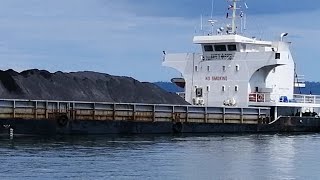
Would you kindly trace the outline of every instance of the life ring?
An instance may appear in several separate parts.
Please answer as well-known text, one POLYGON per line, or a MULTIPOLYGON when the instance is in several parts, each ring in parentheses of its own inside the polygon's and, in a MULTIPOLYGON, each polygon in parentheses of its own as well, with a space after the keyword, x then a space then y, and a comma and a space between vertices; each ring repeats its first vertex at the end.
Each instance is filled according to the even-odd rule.
POLYGON ((58 126, 60 127, 64 127, 68 124, 69 120, 68 116, 66 115, 62 115, 58 117, 57 122, 58 126))
POLYGON ((258 94, 257 97, 257 101, 259 102, 263 102, 264 100, 263 95, 262 94, 258 94))
POLYGON ((252 102, 256 102, 256 95, 254 94, 250 94, 249 97, 249 101, 252 102))

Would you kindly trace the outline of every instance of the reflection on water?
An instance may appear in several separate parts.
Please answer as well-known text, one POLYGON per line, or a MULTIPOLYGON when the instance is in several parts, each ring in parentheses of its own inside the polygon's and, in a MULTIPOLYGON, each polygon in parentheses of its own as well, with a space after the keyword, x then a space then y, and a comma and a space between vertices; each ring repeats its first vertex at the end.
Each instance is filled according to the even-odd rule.
POLYGON ((129 179, 297 179, 317 179, 320 175, 320 162, 318 158, 318 151, 320 147, 320 134, 280 135, 218 135, 166 136, 152 135, 130 136, 80 136, 58 137, 15 137, 12 141, 7 137, 0 137, 0 179, 129 179))

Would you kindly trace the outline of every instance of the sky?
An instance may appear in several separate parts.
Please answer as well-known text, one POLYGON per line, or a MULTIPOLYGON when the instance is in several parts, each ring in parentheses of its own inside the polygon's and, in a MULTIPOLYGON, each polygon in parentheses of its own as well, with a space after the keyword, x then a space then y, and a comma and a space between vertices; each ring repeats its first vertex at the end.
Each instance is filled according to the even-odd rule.
MULTIPOLYGON (((229 21, 225 18, 227 11, 228 4, 226 0, 214 0, 213 12, 210 0, 84 0, 1 0, 0 7, 0 70, 12 69, 19 71, 30 69, 43 69, 51 72, 94 71, 122 76, 129 76, 139 80, 152 82, 159 81, 168 81, 173 77, 179 76, 179 73, 172 69, 161 66, 163 49, 169 53, 199 52, 198 46, 192 44, 193 36, 200 32, 200 16, 203 15, 204 22, 210 17, 212 11, 213 18, 218 20, 217 26, 225 25, 229 21)), ((286 40, 292 42, 291 48, 297 67, 298 74, 305 75, 305 79, 309 81, 320 81, 318 70, 320 66, 320 28, 320 0, 246 0, 248 7, 245 11, 248 18, 246 36, 253 36, 265 40, 278 40, 281 32, 288 32, 289 34, 286 40)), ((204 23, 204 31, 210 31, 210 24, 204 23)))

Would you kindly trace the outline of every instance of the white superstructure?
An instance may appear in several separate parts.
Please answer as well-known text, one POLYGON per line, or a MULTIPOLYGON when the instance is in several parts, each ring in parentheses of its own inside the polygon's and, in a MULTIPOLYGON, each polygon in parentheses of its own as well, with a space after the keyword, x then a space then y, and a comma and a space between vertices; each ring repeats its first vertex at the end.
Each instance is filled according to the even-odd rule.
POLYGON ((185 84, 185 100, 194 105, 249 107, 247 106, 286 107, 297 107, 301 108, 320 107, 320 97, 309 95, 294 95, 294 86, 304 87, 304 83, 296 82, 295 66, 291 52, 289 47, 290 43, 283 41, 283 37, 288 33, 281 34, 280 41, 262 41, 254 38, 250 38, 237 34, 236 18, 243 18, 243 12, 237 16, 237 4, 238 0, 232 0, 230 7, 232 11, 232 24, 224 28, 218 28, 216 36, 212 33, 204 36, 194 36, 193 43, 200 45, 203 53, 166 54, 162 65, 174 68, 182 74, 185 84))

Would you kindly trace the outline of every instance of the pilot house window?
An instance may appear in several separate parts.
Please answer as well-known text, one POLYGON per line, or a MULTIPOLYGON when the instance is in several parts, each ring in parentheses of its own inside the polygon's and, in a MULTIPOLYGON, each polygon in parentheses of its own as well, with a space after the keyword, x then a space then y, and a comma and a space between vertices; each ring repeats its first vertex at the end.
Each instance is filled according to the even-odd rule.
POLYGON ((214 50, 217 51, 227 51, 226 45, 214 45, 214 50))
POLYGON ((214 46, 215 50, 216 51, 226 51, 227 50, 225 45, 216 45, 214 46))
POLYGON ((204 45, 204 50, 207 52, 212 52, 213 50, 213 49, 212 45, 204 45))
POLYGON ((237 51, 237 46, 234 44, 230 45, 228 45, 228 51, 237 51))

